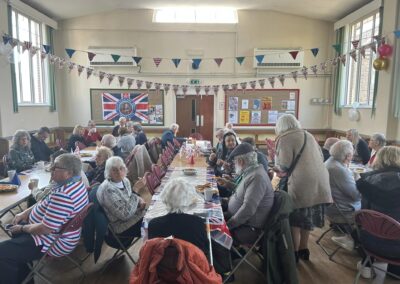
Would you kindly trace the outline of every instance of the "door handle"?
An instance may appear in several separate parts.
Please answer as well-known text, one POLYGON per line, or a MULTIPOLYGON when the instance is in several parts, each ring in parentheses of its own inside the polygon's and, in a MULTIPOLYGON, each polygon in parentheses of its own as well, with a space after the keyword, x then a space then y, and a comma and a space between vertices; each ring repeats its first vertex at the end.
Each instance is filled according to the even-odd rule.
POLYGON ((200 126, 200 116, 198 115, 196 115, 196 127, 200 126))
POLYGON ((204 115, 201 115, 201 127, 205 126, 204 125, 204 115))

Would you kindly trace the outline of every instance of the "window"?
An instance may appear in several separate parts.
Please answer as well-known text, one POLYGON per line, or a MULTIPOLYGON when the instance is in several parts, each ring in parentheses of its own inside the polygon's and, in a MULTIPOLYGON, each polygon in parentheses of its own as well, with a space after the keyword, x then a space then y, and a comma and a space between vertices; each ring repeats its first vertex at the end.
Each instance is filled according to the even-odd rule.
POLYGON ((153 16, 153 22, 162 23, 212 23, 216 24, 220 23, 229 24, 234 24, 238 22, 237 10, 226 8, 166 8, 164 9, 155 9, 153 16))
MULTIPOLYGON (((29 51, 22 52, 22 46, 14 47, 14 55, 16 86, 17 99, 19 105, 30 105, 34 104, 43 105, 47 105, 49 101, 46 90, 47 85, 46 80, 48 71, 44 62, 48 61, 42 61, 39 52, 32 56, 29 51)), ((43 27, 41 23, 37 22, 22 14, 12 9, 12 36, 22 42, 26 41, 31 42, 33 47, 41 48, 43 41, 43 27)))
MULTIPOLYGON (((357 63, 350 57, 347 65, 347 69, 345 75, 347 80, 343 80, 346 84, 346 96, 344 104, 351 107, 354 103, 358 103, 362 107, 368 107, 372 105, 375 83, 375 78, 376 72, 373 68, 373 62, 377 56, 370 48, 365 48, 365 58, 360 54, 357 55, 357 63)), ((346 46, 348 54, 353 48, 352 41, 359 40, 358 46, 361 47, 369 44, 374 41, 373 36, 379 35, 380 12, 375 12, 363 18, 349 26, 348 35, 348 40, 346 46)))

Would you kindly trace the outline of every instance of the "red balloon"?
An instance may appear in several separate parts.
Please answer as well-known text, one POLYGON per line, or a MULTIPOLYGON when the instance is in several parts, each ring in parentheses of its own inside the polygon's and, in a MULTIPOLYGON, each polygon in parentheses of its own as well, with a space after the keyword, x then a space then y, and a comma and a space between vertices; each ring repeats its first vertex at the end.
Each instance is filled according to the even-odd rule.
POLYGON ((378 47, 378 51, 381 56, 390 56, 392 53, 393 49, 391 45, 387 44, 383 44, 378 47))

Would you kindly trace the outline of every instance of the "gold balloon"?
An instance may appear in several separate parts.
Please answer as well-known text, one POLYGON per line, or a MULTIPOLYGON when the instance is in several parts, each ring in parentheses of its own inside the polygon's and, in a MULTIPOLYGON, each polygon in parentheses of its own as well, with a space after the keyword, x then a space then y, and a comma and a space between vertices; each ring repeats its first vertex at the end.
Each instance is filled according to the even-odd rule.
POLYGON ((387 69, 389 64, 389 60, 386 58, 378 58, 373 61, 373 65, 374 69, 378 71, 382 70, 386 70, 387 69))

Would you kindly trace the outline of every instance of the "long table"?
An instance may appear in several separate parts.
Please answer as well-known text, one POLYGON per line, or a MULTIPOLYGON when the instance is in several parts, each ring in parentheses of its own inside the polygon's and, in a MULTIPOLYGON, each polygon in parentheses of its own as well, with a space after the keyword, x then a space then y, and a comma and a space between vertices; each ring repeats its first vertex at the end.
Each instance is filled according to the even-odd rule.
MULTIPOLYGON (((35 178, 39 179, 38 187, 40 188, 48 185, 51 177, 51 174, 43 169, 31 169, 18 174, 19 179, 21 180, 21 184, 16 191, 4 193, 0 193, 0 228, 4 230, 8 235, 8 233, 4 228, 1 219, 4 216, 14 208, 18 206, 24 202, 28 200, 31 195, 31 191, 28 186, 29 182, 31 178, 35 178)), ((8 178, 1 180, 7 182, 8 178)))
MULTIPOLYGON (((159 197, 166 183, 170 180, 176 178, 183 178, 190 184, 195 186, 207 183, 211 183, 213 188, 217 188, 215 179, 213 179, 214 173, 210 168, 208 168, 204 157, 195 157, 195 164, 189 164, 185 158, 180 158, 178 154, 174 159, 160 185, 156 190, 149 207, 143 219, 142 230, 142 237, 145 241, 148 236, 148 225, 151 219, 169 214, 166 207, 161 201, 159 197), (184 175, 182 170, 187 168, 193 168, 197 170, 197 174, 194 176, 188 176, 184 175)), ((205 217, 209 220, 211 237, 214 241, 226 248, 230 249, 232 245, 232 238, 226 225, 219 197, 213 198, 212 202, 206 202, 202 194, 199 194, 198 198, 188 214, 194 214, 205 217)))

